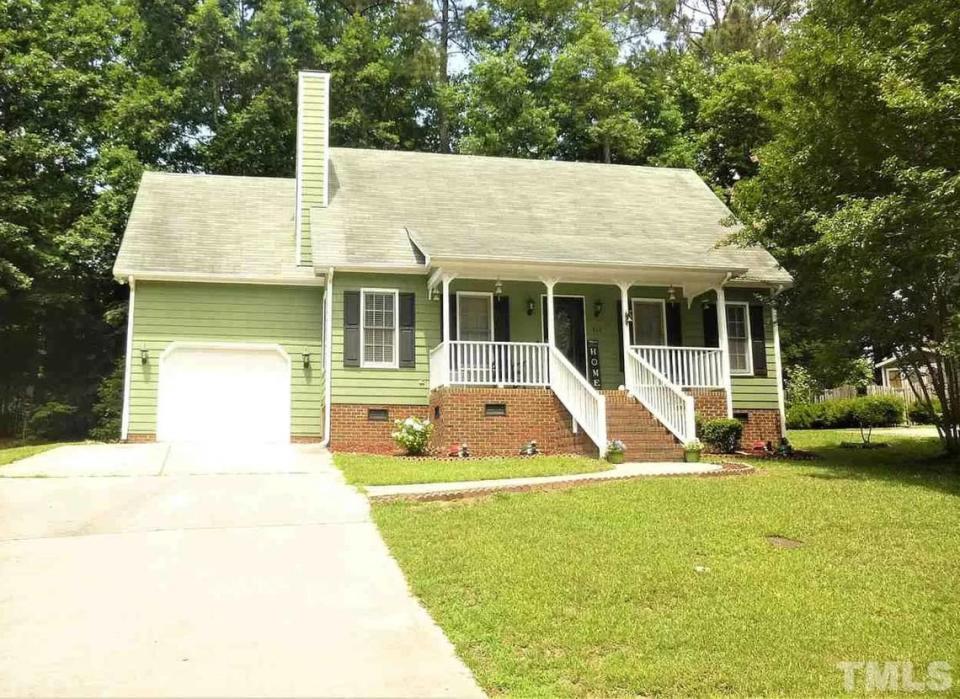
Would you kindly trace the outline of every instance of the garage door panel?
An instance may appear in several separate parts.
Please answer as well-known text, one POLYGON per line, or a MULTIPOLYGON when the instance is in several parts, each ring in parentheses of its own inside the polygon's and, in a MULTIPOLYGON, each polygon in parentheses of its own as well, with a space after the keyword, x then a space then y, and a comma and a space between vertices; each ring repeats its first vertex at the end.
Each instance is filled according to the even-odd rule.
POLYGON ((158 439, 165 441, 196 442, 229 440, 264 443, 288 442, 290 429, 290 366, 287 358, 275 348, 222 348, 177 347, 167 353, 161 362, 158 395, 158 439))

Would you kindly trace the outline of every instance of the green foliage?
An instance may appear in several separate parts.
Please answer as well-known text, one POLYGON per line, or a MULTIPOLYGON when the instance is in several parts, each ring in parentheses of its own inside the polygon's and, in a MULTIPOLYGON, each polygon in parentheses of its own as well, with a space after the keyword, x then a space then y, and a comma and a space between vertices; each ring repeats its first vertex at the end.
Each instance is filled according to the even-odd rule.
POLYGON ((395 420, 395 430, 390 434, 393 440, 407 455, 416 456, 424 454, 428 447, 430 438, 433 431, 433 424, 428 421, 411 416, 403 420, 395 420))
POLYGON ((28 439, 39 441, 46 441, 65 436, 70 437, 80 437, 81 429, 78 424, 76 407, 55 401, 51 401, 41 405, 32 412, 27 422, 26 430, 28 439))
POLYGON ((703 424, 701 439, 712 451, 723 453, 733 453, 737 448, 742 437, 743 427, 742 423, 738 420, 730 418, 710 419, 703 424))
POLYGON ((907 411, 907 416, 910 422, 917 424, 935 424, 942 418, 942 408, 939 401, 935 398, 929 403, 922 400, 917 401, 911 404, 907 411))
POLYGON ((115 441, 120 438, 125 364, 122 358, 116 365, 113 372, 107 375, 101 382, 97 390, 97 401, 94 405, 92 410, 96 425, 89 432, 90 439, 101 441, 115 441))
POLYGON ((863 396, 851 399, 840 399, 828 400, 817 403, 798 403, 790 406, 787 412, 787 429, 829 429, 857 427, 868 424, 873 427, 892 427, 901 424, 904 418, 904 402, 897 396, 875 395, 877 396, 863 396))
POLYGON ((813 377, 810 371, 802 365, 793 365, 786 368, 785 399, 789 406, 812 403, 822 392, 822 386, 813 377))

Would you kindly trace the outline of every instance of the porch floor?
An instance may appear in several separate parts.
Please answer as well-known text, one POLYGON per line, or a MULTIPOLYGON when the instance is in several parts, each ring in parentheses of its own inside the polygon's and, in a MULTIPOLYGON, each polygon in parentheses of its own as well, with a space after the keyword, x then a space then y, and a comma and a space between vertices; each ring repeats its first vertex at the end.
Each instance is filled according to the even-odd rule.
POLYGON ((661 476, 692 476, 730 474, 752 472, 751 467, 733 468, 719 464, 706 462, 694 463, 677 462, 645 463, 623 463, 605 471, 566 475, 420 484, 373 486, 367 486, 365 490, 368 497, 373 500, 407 499, 424 500, 454 499, 500 491, 520 491, 614 480, 661 476))

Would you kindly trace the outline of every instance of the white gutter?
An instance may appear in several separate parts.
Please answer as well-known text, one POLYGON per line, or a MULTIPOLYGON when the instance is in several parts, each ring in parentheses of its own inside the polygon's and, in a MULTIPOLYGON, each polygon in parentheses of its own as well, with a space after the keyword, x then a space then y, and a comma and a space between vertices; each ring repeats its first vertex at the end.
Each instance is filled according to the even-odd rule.
POLYGON ((321 277, 307 276, 258 276, 254 275, 242 276, 227 274, 209 274, 184 272, 142 271, 136 270, 132 271, 119 271, 121 275, 135 276, 141 281, 189 282, 196 283, 217 283, 298 286, 323 286, 324 281, 321 277))
POLYGON ((329 267, 325 281, 326 286, 324 292, 324 323, 323 336, 325 399, 323 439, 320 446, 328 446, 330 441, 331 427, 332 367, 332 316, 334 267, 329 267))
POLYGON ((121 440, 125 442, 128 438, 130 411, 130 394, 132 362, 134 318, 135 298, 135 278, 131 275, 128 279, 130 290, 128 304, 128 316, 124 381, 122 413, 121 432, 121 440))

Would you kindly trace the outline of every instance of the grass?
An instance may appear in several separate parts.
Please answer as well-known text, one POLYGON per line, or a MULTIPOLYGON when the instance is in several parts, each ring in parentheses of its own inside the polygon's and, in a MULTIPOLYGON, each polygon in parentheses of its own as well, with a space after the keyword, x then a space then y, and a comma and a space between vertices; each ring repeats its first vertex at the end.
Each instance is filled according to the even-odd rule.
POLYGON ((843 676, 835 664, 845 660, 911 660, 922 677, 928 662, 944 659, 952 664, 956 692, 960 657, 960 469, 936 460, 937 440, 884 437, 889 449, 865 452, 837 447, 848 435, 832 433, 795 433, 792 441, 825 457, 816 462, 763 462, 757 475, 726 478, 666 478, 602 484, 570 490, 499 495, 448 503, 376 503, 375 519, 413 587, 487 692, 496 695, 547 696, 844 695, 843 676), (776 548, 767 541, 774 534, 804 542, 800 548, 776 548))
POLYGON ((0 466, 6 465, 21 459, 41 453, 64 445, 64 443, 50 443, 46 444, 34 444, 11 446, 0 448, 0 466))
POLYGON ((430 459, 414 459, 401 457, 338 453, 334 455, 335 465, 342 470, 349 483, 359 485, 387 485, 438 482, 450 482, 517 477, 542 476, 601 471, 611 468, 606 462, 579 456, 543 456, 522 458, 514 457, 458 460, 430 459))

